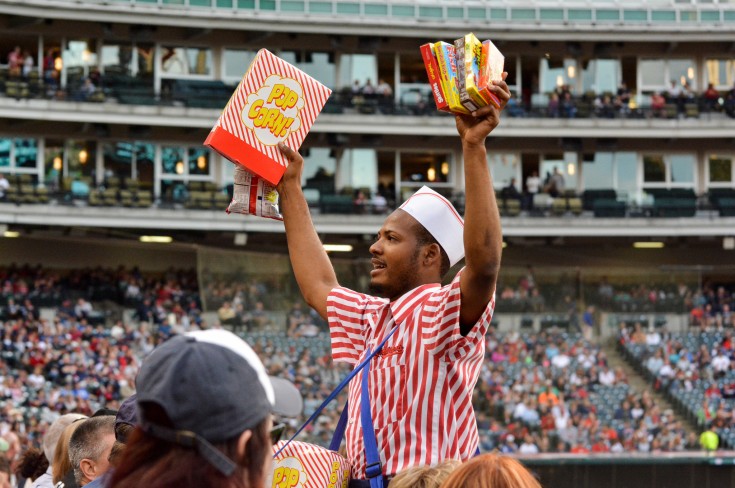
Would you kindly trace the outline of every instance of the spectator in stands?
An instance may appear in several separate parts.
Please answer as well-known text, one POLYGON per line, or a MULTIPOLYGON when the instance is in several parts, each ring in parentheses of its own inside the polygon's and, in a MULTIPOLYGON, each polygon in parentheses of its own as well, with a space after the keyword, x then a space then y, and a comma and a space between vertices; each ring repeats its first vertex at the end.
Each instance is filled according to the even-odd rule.
POLYGON ((23 58, 21 48, 20 46, 16 46, 9 54, 7 58, 8 73, 10 77, 20 77, 23 63, 23 58))
POLYGON ((442 484, 447 478, 461 463, 455 460, 448 460, 433 466, 415 466, 402 471, 395 476, 390 482, 390 488, 440 488, 442 484))
POLYGON ((393 91, 390 85, 381 77, 378 84, 376 88, 376 93, 381 96, 385 98, 389 98, 393 96, 393 91))
POLYGON ((219 309, 218 308, 217 315, 219 320, 222 325, 235 325, 235 322, 237 322, 236 311, 232 307, 230 301, 225 301, 219 309))
POLYGON ((24 79, 28 79, 30 74, 34 67, 35 61, 33 57, 28 50, 25 50, 22 55, 23 62, 22 63, 22 75, 24 79))
POLYGON ((49 427, 43 438, 43 451, 45 456, 49 463, 48 469, 36 479, 31 488, 54 488, 52 465, 57 444, 67 426, 77 420, 87 417, 80 414, 70 413, 58 417, 49 427))
POLYGON ((102 488, 108 486, 114 470, 118 465, 124 452, 128 438, 135 428, 137 424, 137 408, 136 404, 137 396, 134 394, 126 399, 121 405, 115 416, 114 427, 115 440, 108 456, 109 468, 104 474, 87 485, 87 488, 102 488))
POLYGON ((577 113, 576 105, 572 97, 571 93, 568 91, 563 94, 563 95, 559 102, 559 113, 565 118, 575 118, 577 113))
POLYGON ((651 97, 651 110, 654 117, 661 117, 665 116, 665 110, 666 100, 663 95, 659 92, 654 92, 651 97))
MULTIPOLYGON (((365 295, 340 287, 334 270, 313 227, 306 202, 301 191, 302 156, 285 146, 279 146, 290 164, 279 186, 290 256, 296 279, 308 304, 329 321, 332 336, 338 338, 333 344, 333 358, 354 365, 370 351, 368 345, 402 322, 404 313, 411 328, 419 326, 424 334, 439 328, 460 342, 444 341, 428 356, 419 352, 420 341, 403 342, 403 334, 393 336, 383 351, 394 351, 406 358, 408 370, 431 371, 439 365, 434 358, 450 353, 466 337, 477 337, 473 346, 448 366, 446 376, 426 375, 430 381, 404 389, 385 392, 384 384, 371 386, 370 400, 378 412, 391 412, 402 403, 406 420, 416 418, 424 388, 443 392, 446 380, 455 377, 455 368, 481 366, 484 353, 484 340, 494 305, 490 300, 495 291, 502 244, 500 221, 486 158, 485 139, 500 121, 500 111, 490 104, 475 112, 476 116, 457 116, 456 124, 464 149, 466 224, 462 225, 450 203, 428 188, 420 190, 386 219, 370 249, 372 256, 371 287, 380 297, 365 295), (452 264, 456 264, 465 252, 467 265, 448 286, 442 288, 439 283, 452 264), (462 300, 452 319, 443 315, 444 305, 461 291, 462 300), (420 323, 413 321, 420 316, 424 317, 420 323)), ((457 378, 456 388, 463 392, 460 396, 439 395, 454 419, 452 433, 400 420, 401 428, 408 432, 420 428, 420 436, 403 437, 407 442, 394 443, 397 432, 390 433, 383 428, 390 418, 381 414, 376 420, 377 447, 383 458, 382 475, 390 476, 419 462, 414 441, 420 437, 433 445, 441 454, 438 461, 453 457, 469 459, 477 448, 479 440, 471 399, 476 378, 457 378), (457 431, 465 433, 467 442, 458 443, 457 431)), ((353 467, 353 477, 369 485, 365 454, 360 445, 358 429, 347 428, 347 457, 353 467)), ((502 80, 491 87, 504 106, 510 96, 507 85, 502 80)), ((400 385, 405 381, 394 371, 386 384, 400 385)), ((351 410, 359 403, 357 389, 349 391, 351 410)))
POLYGON ((131 436, 122 458, 111 479, 110 487, 145 486, 155 488, 174 486, 185 488, 234 487, 262 488, 271 466, 271 441, 268 434, 273 426, 271 412, 293 417, 301 412, 302 404, 300 395, 293 385, 283 380, 268 377, 263 365, 254 352, 246 343, 232 333, 220 329, 193 332, 183 336, 176 336, 163 344, 145 360, 137 379, 138 427, 131 436))
POLYGON ((558 167, 554 167, 553 172, 549 180, 549 182, 545 190, 550 195, 555 198, 563 194, 565 187, 565 182, 564 177, 559 170, 558 167))
POLYGON ((69 441, 69 458, 74 471, 74 475, 77 486, 82 487, 88 484, 104 474, 109 467, 108 457, 115 439, 114 426, 115 417, 111 415, 103 415, 80 421, 81 425, 74 431, 69 441))
POLYGON ((89 318, 90 314, 93 310, 92 304, 83 298, 80 297, 77 301, 76 307, 75 305, 74 310, 74 315, 79 319, 84 319, 89 318))
POLYGON ((533 200, 534 196, 538 193, 541 186, 541 181, 537 171, 533 171, 526 179, 526 203, 525 207, 528 211, 532 208, 533 204, 533 200))
POLYGON ((725 97, 723 108, 726 114, 731 118, 735 118, 735 83, 732 88, 728 91, 725 97))
POLYGON ((7 191, 10 187, 9 181, 8 180, 5 176, 4 174, 0 173, 0 201, 1 201, 5 200, 7 191))
POLYGON ((702 101, 703 99, 705 109, 709 111, 713 111, 719 108, 720 92, 715 88, 713 83, 709 83, 707 88, 704 92, 702 96, 702 101))
POLYGON ((507 186, 501 190, 501 196, 504 200, 511 199, 519 200, 519 204, 522 200, 522 196, 518 189, 516 185, 516 178, 511 178, 507 186))
POLYGON ((96 92, 97 88, 90 77, 86 77, 83 82, 81 87, 79 89, 78 94, 76 98, 77 101, 88 101, 92 96, 96 92))
POLYGON ((547 110, 548 117, 554 118, 558 118, 560 115, 560 106, 559 95, 556 93, 550 93, 549 100, 547 110))
POLYGON ((456 469, 446 480, 441 488, 541 488, 540 484, 526 468, 518 461, 510 457, 496 454, 483 454, 472 459, 456 469))
MULTIPOLYGON (((28 484, 32 483, 45 473, 49 466, 48 460, 46 458, 43 451, 39 449, 31 447, 24 452, 19 460, 16 475, 18 481, 18 485, 25 486, 28 482, 28 484), (27 480, 27 482, 22 484, 23 480, 27 480)), ((2 482, 0 482, 0 486, 2 486, 2 482)))

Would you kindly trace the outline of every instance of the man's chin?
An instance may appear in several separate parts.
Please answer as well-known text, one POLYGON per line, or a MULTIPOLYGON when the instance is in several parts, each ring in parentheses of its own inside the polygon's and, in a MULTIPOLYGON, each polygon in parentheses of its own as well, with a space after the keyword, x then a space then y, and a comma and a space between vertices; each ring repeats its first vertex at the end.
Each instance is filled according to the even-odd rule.
POLYGON ((375 296, 381 297, 385 297, 385 290, 384 286, 379 283, 374 282, 376 281, 371 280, 369 286, 370 293, 375 296))

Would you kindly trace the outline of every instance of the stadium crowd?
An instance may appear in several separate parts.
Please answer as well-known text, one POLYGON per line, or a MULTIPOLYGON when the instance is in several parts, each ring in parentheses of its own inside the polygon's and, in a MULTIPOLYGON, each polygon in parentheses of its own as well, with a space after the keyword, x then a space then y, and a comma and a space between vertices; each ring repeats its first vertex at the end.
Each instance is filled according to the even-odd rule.
MULTIPOLYGON (((9 443, 8 455, 17 462, 19 454, 32 446, 40 449, 44 434, 57 416, 72 412, 90 415, 102 407, 119 408, 120 402, 134 392, 134 379, 145 356, 167 338, 180 332, 215 326, 204 321, 195 273, 176 269, 154 276, 132 269, 93 269, 63 272, 37 267, 12 267, 0 269, 0 334, 3 340, 0 367, 0 437, 9 443), (135 310, 131 317, 119 320, 97 309, 109 303, 135 310), (41 313, 41 308, 54 311, 51 317, 41 313)), ((696 434, 687 432, 670 411, 663 411, 647 392, 639 393, 629 388, 624 371, 610 369, 604 351, 575 332, 559 331, 499 334, 491 329, 486 342, 486 357, 474 397, 483 450, 529 454, 539 452, 655 452, 700 449, 696 434)), ((314 320, 314 315, 297 304, 282 313, 288 323, 276 325, 277 333, 257 322, 258 312, 269 295, 269 285, 253 281, 239 287, 218 283, 208 295, 219 298, 217 312, 221 320, 224 309, 247 310, 249 328, 245 335, 271 374, 292 380, 305 398, 302 417, 288 420, 292 431, 306 419, 349 371, 344 365, 332 363, 329 340, 324 324, 314 320)), ((733 296, 724 288, 704 289, 691 304, 708 311, 697 325, 717 331, 722 337, 712 348, 687 349, 684 341, 663 331, 621 327, 621 343, 642 345, 652 354, 642 358, 663 389, 677 383, 692 390, 706 384, 701 413, 707 422, 728 430, 735 420, 731 400, 735 395, 735 380, 730 308, 733 296)), ((342 394, 303 435, 302 440, 328 446, 346 396, 342 394)), ((538 290, 531 268, 519 281, 519 289, 538 290)))

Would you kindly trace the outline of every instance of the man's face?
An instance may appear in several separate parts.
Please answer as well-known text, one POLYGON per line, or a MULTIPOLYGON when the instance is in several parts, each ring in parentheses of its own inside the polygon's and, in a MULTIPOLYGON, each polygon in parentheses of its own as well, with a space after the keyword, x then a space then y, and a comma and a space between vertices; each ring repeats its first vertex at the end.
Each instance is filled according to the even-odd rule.
POLYGON ((90 472, 89 481, 90 482, 104 474, 109 468, 109 461, 108 459, 113 445, 115 441, 115 436, 113 432, 104 435, 102 442, 104 444, 105 448, 97 460, 91 460, 93 465, 93 472, 90 472))
POLYGON ((420 225, 407 213, 399 209, 387 217, 378 233, 377 239, 370 248, 373 268, 370 274, 371 276, 370 287, 373 293, 392 300, 421 284, 419 277, 419 257, 417 253, 416 226, 420 225))

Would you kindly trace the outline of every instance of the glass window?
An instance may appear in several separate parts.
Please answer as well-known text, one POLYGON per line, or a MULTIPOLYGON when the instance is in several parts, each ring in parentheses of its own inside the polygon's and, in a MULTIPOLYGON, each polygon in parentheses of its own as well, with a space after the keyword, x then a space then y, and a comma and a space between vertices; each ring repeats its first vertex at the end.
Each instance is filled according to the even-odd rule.
POLYGON ((184 162, 184 148, 175 146, 162 146, 161 151, 161 156, 162 174, 171 175, 183 175, 185 171, 184 162))
POLYGON ((309 148, 305 151, 304 158, 304 169, 302 173, 302 186, 309 188, 313 188, 319 190, 321 194, 335 194, 335 182, 334 178, 337 164, 336 150, 328 148, 309 148))
POLYGON ((639 69, 641 80, 641 85, 643 86, 666 87, 668 84, 665 73, 665 60, 641 60, 639 64, 639 69))
POLYGON ((600 152, 590 155, 585 155, 582 168, 583 189, 608 189, 612 187, 613 178, 613 174, 614 153, 606 152, 600 152))
POLYGON ((658 59, 644 59, 639 62, 639 67, 641 83, 641 90, 647 92, 665 90, 669 88, 672 82, 681 86, 685 85, 692 89, 696 89, 696 65, 693 59, 670 59, 666 60, 658 59))
MULTIPOLYGON (((44 166, 45 174, 44 181, 45 185, 53 189, 59 188, 61 186, 64 162, 64 145, 62 141, 46 139, 45 143, 44 158, 44 166)), ((64 186, 63 189, 68 191, 71 190, 70 183, 68 187, 64 186)))
POLYGON ((541 75, 542 85, 541 89, 542 93, 548 93, 554 91, 556 87, 564 85, 569 85, 573 91, 575 85, 574 81, 577 75, 577 64, 575 60, 569 58, 561 60, 555 60, 552 58, 543 58, 541 61, 541 75))
POLYGON ((489 168, 492 174, 494 189, 502 189, 510 184, 511 179, 515 178, 516 182, 516 187, 520 190, 519 182, 521 179, 521 168, 519 155, 511 153, 505 154, 494 153, 487 156, 489 168))
POLYGON ((541 173, 540 174, 543 184, 548 184, 556 168, 562 176, 565 189, 576 189, 577 185, 577 152, 565 152, 556 154, 545 154, 540 166, 541 173))
POLYGON ((687 183, 691 184, 694 183, 694 177, 696 162, 695 157, 691 155, 670 155, 671 183, 687 183))
POLYGON ((95 170, 95 146, 94 142, 88 141, 68 140, 66 150, 66 164, 67 166, 66 175, 73 178, 84 177, 93 177, 95 170))
POLYGON ((11 162, 10 158, 11 154, 11 147, 12 143, 10 139, 6 139, 0 138, 0 167, 9 167, 11 162))
POLYGON ((695 62, 691 59, 683 59, 681 60, 669 60, 669 79, 683 85, 685 85, 692 89, 697 89, 695 79, 696 74, 695 69, 695 62))
POLYGON ((131 177, 132 173, 132 167, 134 159, 134 144, 129 142, 118 142, 116 143, 104 143, 102 146, 105 178, 114 176, 122 180, 127 177, 131 177))
POLYGON ((15 168, 36 168, 37 164, 37 141, 34 139, 14 139, 15 153, 15 168))
POLYGON ((589 61, 586 68, 582 70, 582 83, 584 92, 592 91, 598 94, 607 92, 612 93, 616 93, 621 77, 621 64, 619 60, 615 59, 598 59, 589 61))
POLYGON ((346 149, 343 152, 338 164, 337 177, 337 191, 347 188, 376 188, 378 176, 377 157, 377 152, 372 149, 346 149))
POLYGON ((708 160, 709 170, 709 183, 732 183, 733 179, 733 158, 728 156, 710 155, 708 160))
POLYGON ((116 45, 104 45, 101 50, 101 64, 104 70, 105 75, 117 74, 128 75, 132 74, 133 70, 133 45, 125 44, 116 45))
POLYGON ((615 154, 615 168, 616 184, 615 188, 619 197, 623 197, 629 202, 635 201, 637 193, 637 175, 638 161, 637 154, 633 152, 619 152, 615 154))
POLYGON ((374 86, 377 79, 377 57, 372 54, 342 54, 340 61, 340 78, 342 86, 352 86, 356 81, 361 87, 366 85, 368 78, 374 86))
POLYGON ((724 90, 732 87, 735 83, 735 59, 707 59, 705 65, 705 83, 707 84, 711 83, 718 89, 724 90))
POLYGON ((201 147, 193 147, 188 149, 188 165, 189 175, 210 175, 210 152, 207 148, 201 147))
POLYGON ((244 75, 253 59, 255 58, 255 51, 241 50, 225 49, 223 58, 224 72, 224 79, 235 79, 240 80, 244 75))
POLYGON ((651 183, 666 182, 666 167, 663 155, 643 155, 644 175, 644 183, 651 183))
POLYGON ((451 172, 451 166, 452 158, 450 153, 412 153, 402 152, 400 155, 400 167, 401 181, 405 183, 414 183, 418 185, 423 184, 448 183, 451 172))
MULTIPOLYGON (((335 83, 336 73, 336 69, 333 53, 310 51, 281 51, 281 57, 288 62, 294 65, 306 73, 318 80, 325 85, 333 88, 335 83)), ((376 78, 372 76, 371 81, 375 86, 376 78)))
POLYGON ((167 46, 162 48, 161 66, 162 76, 167 77, 192 76, 212 76, 212 54, 211 49, 205 48, 183 47, 173 47, 167 46))
POLYGON ((152 189, 153 184, 154 170, 155 147, 153 144, 137 142, 135 145, 135 151, 136 157, 133 177, 139 181, 142 188, 152 189))

